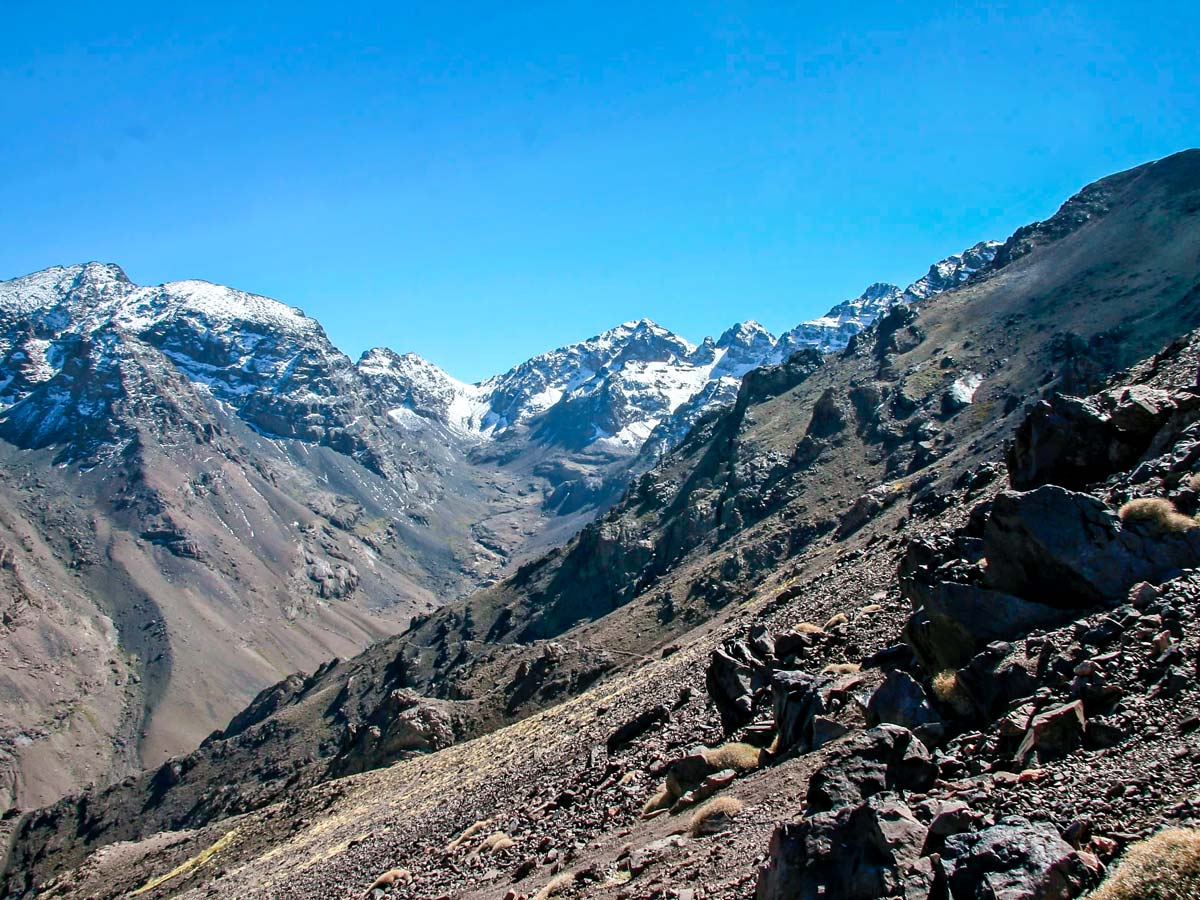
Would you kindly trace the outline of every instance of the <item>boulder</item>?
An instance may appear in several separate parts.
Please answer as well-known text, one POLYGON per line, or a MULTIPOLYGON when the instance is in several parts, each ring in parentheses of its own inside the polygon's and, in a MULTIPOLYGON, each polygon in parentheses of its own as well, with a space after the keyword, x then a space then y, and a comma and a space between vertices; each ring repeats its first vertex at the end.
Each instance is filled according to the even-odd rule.
POLYGON ((989 644, 957 672, 958 684, 962 686, 981 720, 987 722, 999 717, 1016 702, 1032 696, 1038 688, 1037 680, 1027 667, 1029 663, 1024 653, 1016 651, 1012 644, 1000 641, 989 644))
POLYGON ((705 755, 703 745, 690 750, 687 754, 671 763, 667 771, 666 782, 670 791, 676 796, 680 796, 699 787, 706 778, 717 771, 705 755))
POLYGON ((778 671, 773 673, 772 682, 773 712, 778 738, 778 749, 783 751, 795 749, 799 752, 806 752, 812 749, 813 719, 825 711, 820 688, 831 680, 826 676, 816 676, 800 671, 778 671))
POLYGON ((1019 427, 1008 455, 1009 478, 1013 488, 1027 490, 1049 483, 1076 489, 1103 480, 1109 475, 1132 467, 1150 446, 1155 436, 1176 408, 1169 394, 1141 384, 1100 393, 1087 399, 1059 395, 1038 403, 1019 427))
POLYGON ((806 809, 812 814, 854 805, 876 794, 890 790, 924 791, 929 789, 937 778, 938 770, 925 745, 908 730, 897 725, 880 725, 858 735, 830 751, 826 765, 816 772, 810 780, 806 797, 806 809))
POLYGON ((953 800, 927 799, 916 806, 915 813, 920 820, 928 824, 928 831, 922 851, 923 856, 941 852, 945 841, 950 836, 977 830, 979 824, 984 819, 984 815, 972 809, 961 801, 953 800))
POLYGON ((941 722, 941 718, 930 704, 922 687, 908 673, 898 670, 892 670, 887 673, 884 683, 871 695, 867 708, 867 720, 870 725, 885 723, 896 724, 911 730, 941 722))
POLYGON ((361 772, 387 764, 407 755, 433 752, 450 746, 455 743, 461 730, 462 716, 455 702, 422 697, 407 689, 398 689, 390 692, 372 714, 367 726, 347 731, 346 745, 330 768, 339 776, 361 772))
POLYGON ((980 832, 957 834, 947 838, 941 856, 952 900, 1059 900, 1076 897, 1099 881, 1101 869, 1099 861, 1089 853, 1074 850, 1049 823, 1033 823, 1021 817, 1010 817, 980 832))
POLYGON ((1007 491, 997 495, 984 531, 983 548, 987 561, 986 586, 1052 606, 1074 609, 1123 603, 1131 586, 1141 581, 1160 582, 1179 569, 1200 565, 1200 529, 1161 535, 1125 527, 1116 513, 1095 497, 1049 485, 1024 493, 1007 491))
POLYGON ((1018 762, 1024 762, 1030 754, 1036 751, 1038 760, 1042 762, 1062 757, 1082 747, 1086 732, 1086 719, 1082 701, 1077 700, 1034 716, 1015 755, 1018 762))
POLYGON ((748 723, 753 715, 753 682, 756 668, 762 665, 743 641, 732 640, 726 642, 713 651, 706 673, 706 689, 720 715, 724 729, 728 733, 748 723))
POLYGON ((816 626, 811 626, 809 630, 799 629, 789 629, 773 635, 773 656, 780 660, 799 655, 822 642, 827 636, 824 631, 816 626))
POLYGON ((906 882, 921 875, 913 871, 919 862, 927 830, 895 794, 881 794, 858 804, 778 826, 771 838, 767 862, 761 870, 756 889, 756 900, 815 900, 819 898, 838 898, 842 900, 867 900, 904 895, 906 882))
POLYGON ((822 439, 831 437, 843 431, 847 425, 846 413, 838 402, 836 395, 832 388, 827 388, 821 395, 813 407, 812 416, 805 434, 815 439, 822 439))
POLYGON ((994 641, 1013 640, 1037 629, 1045 630, 1057 627, 1074 618, 1074 614, 1069 611, 1026 600, 1005 592, 954 582, 942 582, 922 587, 919 594, 922 602, 906 623, 902 634, 924 669, 931 674, 966 665, 975 654, 994 641))
POLYGON ((671 717, 670 710, 664 705, 661 704, 643 711, 621 725, 610 734, 606 742, 606 749, 609 755, 634 740, 658 724, 669 722, 671 717))
POLYGON ((813 675, 800 671, 780 670, 772 673, 772 693, 775 728, 778 736, 776 752, 794 751, 804 753, 814 750, 845 733, 848 729, 849 702, 854 691, 862 686, 866 679, 858 673, 813 675))
POLYGON ((853 505, 840 519, 836 533, 837 539, 844 539, 861 528, 869 521, 877 516, 885 509, 893 505, 903 494, 895 482, 876 486, 876 487, 860 496, 853 505))

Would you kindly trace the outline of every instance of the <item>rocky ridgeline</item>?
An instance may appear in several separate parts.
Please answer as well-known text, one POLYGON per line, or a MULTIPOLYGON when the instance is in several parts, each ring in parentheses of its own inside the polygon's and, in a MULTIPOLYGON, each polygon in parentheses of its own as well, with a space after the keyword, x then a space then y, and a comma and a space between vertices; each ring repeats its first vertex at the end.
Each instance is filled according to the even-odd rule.
MULTIPOLYGON (((682 445, 564 550, 519 567, 508 581, 418 620, 411 632, 334 666, 275 685, 197 751, 139 777, 17 818, 8 868, 10 896, 53 890, 64 897, 209 896, 295 900, 319 897, 614 897, 620 900, 729 900, 746 897, 1076 898, 1092 888, 1123 849, 1166 825, 1195 825, 1196 707, 1197 495, 1200 343, 1192 335, 1109 383, 1105 377, 1198 323, 1200 298, 1182 273, 1159 291, 1168 261, 1195 257, 1195 231, 1176 203, 1179 182, 1195 183, 1195 156, 1146 168, 1136 204, 1090 188, 1008 248, 1003 266, 919 311, 893 306, 839 354, 805 353, 747 376, 725 414, 701 414, 682 445)), ((304 577, 338 589, 337 555, 315 552, 304 577)), ((428 408, 449 397, 434 384, 418 401, 428 408)), ((153 536, 173 544, 173 520, 163 517, 153 536)))
MULTIPOLYGON (((856 628, 884 607, 866 606, 849 616, 773 630, 760 623, 717 644, 706 666, 704 693, 716 720, 698 714, 696 689, 684 684, 675 702, 646 707, 611 731, 564 788, 561 771, 531 793, 538 803, 474 825, 427 861, 368 888, 366 897, 407 896, 455 871, 470 884, 511 885, 507 899, 607 892, 620 899, 724 897, 943 900, 1069 900, 1087 895, 1126 848, 1168 826, 1200 826, 1200 800, 1194 793, 1200 770, 1200 528, 1184 514, 1200 510, 1200 390, 1153 387, 1156 372, 1169 384, 1195 365, 1193 344, 1134 372, 1142 380, 1083 399, 1057 396, 1034 406, 1009 453, 1010 479, 1027 490, 995 489, 1001 467, 989 463, 959 479, 956 499, 978 498, 961 528, 908 541, 897 581, 912 609, 894 643, 852 662, 856 628), (806 775, 793 816, 775 826, 758 869, 717 880, 695 861, 736 847, 746 822, 738 794, 746 779, 799 763, 806 775), (606 866, 588 856, 608 829, 631 834, 647 776, 661 786, 641 806, 642 821, 680 821, 664 837, 628 845, 606 866), (552 879, 535 893, 524 885, 548 871, 552 879), (1070 420, 1068 433, 1044 425, 1070 420), (522 837, 513 848, 505 828, 522 837), (1082 440, 1103 432, 1109 441, 1082 440)), ((783 591, 775 605, 794 603, 799 593, 783 591)), ((917 496, 918 511, 933 501, 917 496)))
POLYGON ((1200 755, 1200 716, 1195 714, 1200 660, 1200 526, 1177 510, 1195 513, 1200 502, 1194 470, 1200 459, 1200 390, 1167 391, 1136 383, 1083 399, 1057 396, 1034 407, 1009 454, 1010 480, 1028 491, 1005 490, 975 506, 964 529, 910 543, 899 570, 900 588, 915 608, 903 631, 904 641, 862 660, 862 671, 807 671, 803 661, 846 624, 768 635, 760 628, 717 649, 708 668, 707 687, 729 733, 739 736, 774 735, 773 756, 812 753, 838 740, 810 781, 798 818, 777 827, 756 887, 759 900, 818 897, 960 900, 1078 897, 1101 880, 1105 864, 1132 842, 1168 825, 1200 824, 1200 802, 1192 797, 1200 755))

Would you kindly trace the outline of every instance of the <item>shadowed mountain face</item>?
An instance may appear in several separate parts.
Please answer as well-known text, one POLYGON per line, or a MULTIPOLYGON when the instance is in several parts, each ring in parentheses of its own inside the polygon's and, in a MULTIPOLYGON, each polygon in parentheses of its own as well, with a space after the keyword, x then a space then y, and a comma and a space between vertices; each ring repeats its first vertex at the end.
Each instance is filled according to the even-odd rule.
MULTIPOLYGON (((270 683, 335 656, 349 656, 421 615, 495 580, 564 541, 618 498, 631 479, 679 441, 696 418, 733 400, 743 374, 778 359, 796 343, 747 322, 697 346, 648 321, 630 322, 586 341, 544 354, 480 385, 463 384, 415 355, 376 348, 355 363, 331 345, 318 322, 277 301, 201 281, 138 287, 115 265, 92 263, 50 269, 0 284, 0 550, 7 579, 0 683, 0 804, 38 805, 90 782, 107 783, 194 746, 270 683)), ((841 305, 810 328, 813 346, 838 347, 905 294, 889 287, 841 305)), ((969 279, 996 248, 984 245, 935 265, 942 287, 969 279)))
MULTIPOLYGON (((276 834, 307 826, 327 799, 319 782, 445 748, 552 706, 601 682, 607 697, 640 697, 623 715, 687 702, 674 692, 697 681, 694 663, 755 612, 819 622, 838 611, 880 606, 837 642, 840 660, 853 662, 895 640, 895 566, 904 543, 944 524, 962 526, 969 506, 1000 477, 1005 446, 1038 400, 1060 393, 1084 396, 1200 325, 1200 152, 1191 151, 1096 182, 1071 199, 1051 219, 1021 229, 982 262, 969 251, 962 260, 974 273, 959 280, 932 269, 919 305, 888 303, 835 354, 811 346, 743 376, 728 405, 678 404, 671 415, 689 414, 691 429, 633 481, 625 495, 563 547, 513 567, 504 579, 433 611, 358 656, 277 683, 196 751, 126 782, 68 800, 22 820, 12 864, 27 885, 78 865, 95 847, 180 828, 202 828, 254 809, 269 808, 276 834), (660 682, 662 648, 680 648, 680 679, 660 682), (934 293, 943 275, 954 287, 934 293)), ((578 502, 561 473, 600 451, 573 416, 600 422, 639 375, 669 355, 673 376, 724 348, 722 360, 781 343, 747 324, 719 341, 692 348, 646 322, 610 333, 478 386, 448 386, 427 370, 420 386, 395 374, 419 363, 379 351, 356 367, 389 409, 372 424, 391 439, 419 420, 477 472, 558 482, 536 500, 539 509, 578 502)), ((45 533, 108 535, 110 543, 83 551, 125 561, 134 550, 186 568, 221 556, 219 504, 244 497, 231 486, 204 497, 212 534, 171 506, 181 475, 157 478, 168 441, 160 425, 83 473, 39 464, 25 477, 63 492, 56 515, 87 508, 90 523, 50 526, 25 502, 31 550, 12 527, 18 575, 34 553, 65 560, 66 547, 45 547, 45 533), (110 522, 144 522, 149 514, 163 519, 155 530, 138 523, 140 550, 110 522), (104 516, 73 498, 104 485, 104 516), (119 491, 105 470, 130 461, 119 491), (151 512, 140 485, 152 486, 164 511, 151 512)), ((326 474, 330 498, 348 497, 351 466, 394 488, 388 454, 327 447, 337 416, 324 417, 307 440, 268 437, 256 411, 203 392, 140 339, 128 340, 141 364, 119 380, 172 379, 156 396, 194 397, 213 429, 169 444, 192 455, 227 446, 230 485, 242 470, 266 505, 313 470, 326 474)), ((344 555, 365 580, 364 545, 381 572, 413 538, 401 531, 389 545, 370 546, 355 524, 379 514, 368 509, 346 527, 333 525, 337 510, 310 513, 312 562, 297 568, 292 582, 337 587, 354 580, 337 572, 344 555)), ((474 760, 487 771, 496 808, 524 808, 536 761, 474 760)), ((231 883, 212 882, 218 896, 271 894, 250 841, 228 864, 244 867, 231 883)), ((565 735, 610 714, 610 702, 592 708, 586 698, 539 717, 540 726, 565 735)), ((286 896, 318 896, 327 873, 358 858, 342 843, 316 873, 297 863, 286 896)), ((93 615, 96 645, 116 639, 104 609, 93 615)), ((462 502, 489 502, 482 477, 461 487, 462 502)), ((680 724, 676 750, 712 736, 680 724)), ((62 584, 92 577, 83 563, 57 573, 62 584)), ((344 609, 347 600, 322 601, 317 587, 312 609, 344 609)), ((239 575, 265 547, 229 561, 239 575)), ((396 796, 401 807, 422 790, 418 781, 396 796)), ((881 288, 860 297, 866 306, 893 294, 881 288)), ((154 421, 168 424, 175 414, 165 405, 154 421)), ((429 839, 443 847, 455 835, 438 833, 429 839)))

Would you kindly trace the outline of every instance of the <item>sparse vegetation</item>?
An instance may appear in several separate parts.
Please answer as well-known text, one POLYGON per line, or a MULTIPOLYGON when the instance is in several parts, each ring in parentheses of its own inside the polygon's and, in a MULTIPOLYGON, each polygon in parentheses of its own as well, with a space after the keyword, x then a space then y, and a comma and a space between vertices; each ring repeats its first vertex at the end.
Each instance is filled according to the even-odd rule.
POLYGON ((689 822, 688 833, 691 837, 698 837, 719 832, 727 826, 728 822, 737 816, 743 808, 742 801, 732 797, 717 797, 705 803, 694 812, 689 822))
POLYGON ((1155 534, 1167 534, 1184 532, 1199 526, 1196 520, 1179 512, 1170 500, 1158 497, 1133 499, 1119 509, 1120 520, 1129 525, 1139 525, 1155 534))
POLYGON ((562 873, 555 877, 536 893, 531 900, 546 900, 546 898, 560 894, 570 887, 574 881, 574 875, 570 873, 562 873))
MULTIPOLYGON (((730 769, 739 775, 753 770, 761 766, 768 752, 754 745, 738 742, 730 742, 716 747, 704 749, 702 753, 705 762, 712 773, 730 769)), ((669 772, 660 790, 648 798, 642 810, 642 816, 649 816, 661 810, 670 809, 685 793, 690 786, 680 784, 674 772, 669 772)))
POLYGON ((649 816, 659 811, 667 809, 671 806, 675 799, 672 795, 670 790, 665 783, 657 792, 649 797, 643 807, 642 812, 643 817, 649 816))
POLYGON ((821 670, 821 674, 841 675, 852 674, 861 671, 861 665, 853 663, 832 663, 827 665, 821 670))
POLYGON ((449 844, 446 847, 447 852, 453 852, 472 838, 488 827, 493 823, 491 819, 477 821, 470 826, 449 844))
POLYGON ((740 774, 758 768, 762 763, 763 751, 758 747, 749 744, 737 742, 730 742, 714 748, 707 749, 704 753, 705 760, 717 771, 730 769, 740 774))
POLYGON ((506 833, 502 831, 498 831, 488 836, 483 842, 481 848, 491 852, 497 852, 509 849, 515 845, 515 841, 506 833))
POLYGON ((370 898, 374 891, 378 889, 389 889, 398 884, 409 884, 412 880, 412 874, 406 869, 392 869, 379 876, 366 890, 362 896, 364 898, 370 898))
POLYGON ((848 624, 849 618, 843 613, 837 613, 828 620, 825 624, 823 630, 828 631, 842 625, 848 624))
POLYGON ((1088 896, 1087 900, 1192 900, 1200 895, 1200 829, 1168 829, 1140 842, 1133 844, 1110 871, 1109 876, 1098 889, 1088 896))
POLYGON ((934 676, 931 686, 937 700, 960 715, 967 716, 972 712, 972 704, 955 671, 951 670, 945 670, 934 676))
POLYGON ((152 890, 179 876, 189 874, 212 860, 214 856, 234 841, 238 831, 234 827, 205 850, 181 864, 167 873, 151 880, 141 887, 131 892, 129 896, 139 896, 152 890))
POLYGON ((792 627, 794 631, 801 634, 822 635, 825 633, 825 629, 820 626, 810 622, 802 622, 792 627))

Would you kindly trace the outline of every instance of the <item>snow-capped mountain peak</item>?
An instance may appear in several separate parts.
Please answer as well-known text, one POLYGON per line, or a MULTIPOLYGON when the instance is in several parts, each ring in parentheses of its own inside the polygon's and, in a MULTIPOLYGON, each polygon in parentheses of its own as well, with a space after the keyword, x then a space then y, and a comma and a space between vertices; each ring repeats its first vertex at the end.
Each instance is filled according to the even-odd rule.
MULTIPOLYGON (((733 400, 742 377, 753 368, 782 361, 800 349, 839 350, 897 302, 917 303, 967 280, 991 263, 999 244, 986 241, 934 264, 925 275, 906 289, 880 282, 777 338, 756 320, 743 321, 697 346, 647 318, 630 320, 592 337, 536 356, 479 384, 465 384, 419 356, 376 347, 354 363, 331 344, 319 323, 298 309, 268 298, 196 279, 142 287, 131 282, 117 265, 101 263, 56 267, 0 284, 0 420, 37 390, 65 378, 63 368, 83 355, 93 367, 111 366, 129 339, 155 348, 189 380, 231 406, 262 433, 326 442, 367 459, 372 427, 427 429, 430 421, 461 437, 483 442, 526 430, 538 441, 581 450, 594 444, 624 453, 638 450, 655 430, 675 440, 707 409, 733 400)), ((78 407, 70 384, 44 390, 78 407)), ((35 425, 38 415, 33 406, 16 417, 35 425)))
POLYGON ((983 241, 960 253, 952 255, 932 265, 926 275, 912 284, 905 290, 906 302, 918 302, 967 280, 992 262, 1002 243, 995 241, 983 241))
POLYGON ((407 409, 423 417, 437 421, 462 434, 477 434, 486 411, 486 391, 478 386, 455 379, 439 367, 414 353, 399 354, 387 348, 375 348, 364 353, 356 365, 357 371, 389 410, 389 416, 394 419, 401 418, 398 410, 407 409))
POLYGON ((719 354, 710 374, 711 378, 730 377, 739 379, 752 369, 772 360, 777 338, 757 321, 747 320, 731 327, 721 334, 714 345, 719 354))

